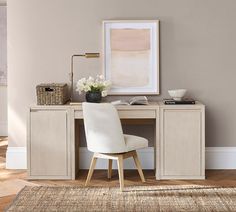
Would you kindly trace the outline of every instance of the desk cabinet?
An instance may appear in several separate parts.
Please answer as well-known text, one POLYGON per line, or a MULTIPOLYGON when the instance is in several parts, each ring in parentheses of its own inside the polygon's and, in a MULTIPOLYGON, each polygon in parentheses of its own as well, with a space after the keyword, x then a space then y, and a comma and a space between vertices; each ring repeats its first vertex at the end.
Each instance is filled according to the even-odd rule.
MULTIPOLYGON (((135 119, 147 120, 154 124, 155 131, 154 136, 155 143, 154 148, 154 152, 156 175, 156 180, 167 179, 205 179, 205 108, 200 102, 195 105, 165 105, 161 102, 145 105, 140 105, 128 106, 130 105, 117 106, 117 108, 120 119, 130 119, 133 124, 135 119)), ((27 148, 28 166, 28 179, 75 179, 79 169, 79 130, 77 129, 76 120, 83 120, 82 104, 77 105, 54 105, 46 106, 40 105, 31 107, 29 113, 28 136, 27 148)))
POLYGON ((204 128, 204 106, 163 106, 160 111, 160 133, 161 137, 160 142, 160 153, 161 179, 205 179, 205 159, 204 154, 205 149, 204 128))
POLYGON ((29 136, 28 149, 28 175, 29 179, 71 179, 70 159, 69 132, 68 130, 69 112, 68 110, 49 110, 41 109, 43 110, 36 109, 38 110, 30 110, 29 125, 30 130, 28 136, 29 136))

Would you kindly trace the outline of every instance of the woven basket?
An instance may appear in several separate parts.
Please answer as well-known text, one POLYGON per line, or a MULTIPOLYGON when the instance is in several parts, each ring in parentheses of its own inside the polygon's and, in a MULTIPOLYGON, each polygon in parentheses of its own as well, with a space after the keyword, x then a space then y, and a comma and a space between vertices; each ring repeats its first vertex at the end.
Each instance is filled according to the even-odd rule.
POLYGON ((36 86, 37 100, 37 104, 40 105, 62 105, 66 103, 69 99, 68 92, 68 88, 67 84, 63 83, 51 83, 49 84, 41 84, 36 86))

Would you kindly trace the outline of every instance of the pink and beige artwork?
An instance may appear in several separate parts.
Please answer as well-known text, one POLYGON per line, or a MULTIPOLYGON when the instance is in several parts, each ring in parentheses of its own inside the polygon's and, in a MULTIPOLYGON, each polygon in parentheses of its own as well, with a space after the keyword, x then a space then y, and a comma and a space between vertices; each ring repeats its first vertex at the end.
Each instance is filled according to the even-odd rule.
POLYGON ((111 29, 110 34, 111 58, 111 79, 113 87, 143 87, 148 85, 149 81, 149 71, 151 67, 150 62, 151 53, 150 34, 150 29, 111 29))

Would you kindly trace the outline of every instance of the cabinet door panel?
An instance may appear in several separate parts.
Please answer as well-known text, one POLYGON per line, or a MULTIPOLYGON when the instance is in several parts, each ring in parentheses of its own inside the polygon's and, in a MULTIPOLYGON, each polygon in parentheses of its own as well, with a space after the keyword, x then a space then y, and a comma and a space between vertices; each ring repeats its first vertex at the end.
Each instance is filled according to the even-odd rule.
POLYGON ((183 175, 188 176, 201 175, 201 110, 164 110, 163 121, 164 121, 163 130, 163 135, 164 161, 163 160, 164 175, 183 176, 183 175))
POLYGON ((30 170, 32 176, 63 176, 68 175, 68 156, 67 133, 67 111, 48 111, 35 111, 31 112, 31 121, 30 140, 30 152, 31 156, 30 162, 31 172, 30 170))

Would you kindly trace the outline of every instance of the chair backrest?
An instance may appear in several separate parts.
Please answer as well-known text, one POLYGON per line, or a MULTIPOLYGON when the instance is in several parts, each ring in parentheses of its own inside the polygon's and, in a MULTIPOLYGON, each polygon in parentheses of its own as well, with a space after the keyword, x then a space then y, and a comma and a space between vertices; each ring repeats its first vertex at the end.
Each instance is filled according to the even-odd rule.
POLYGON ((87 145, 88 149, 93 152, 104 153, 117 153, 126 152, 127 148, 125 144, 123 132, 121 124, 116 108, 112 104, 108 103, 83 103, 82 105, 83 109, 83 113, 85 130, 87 145))

